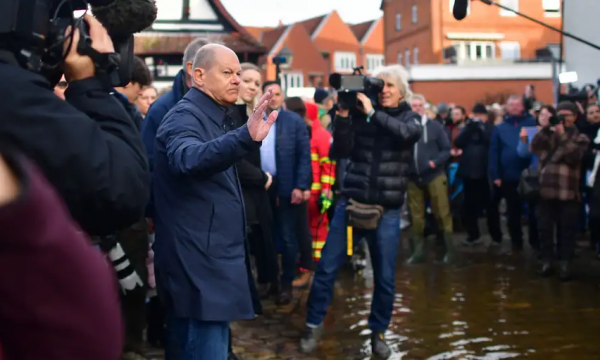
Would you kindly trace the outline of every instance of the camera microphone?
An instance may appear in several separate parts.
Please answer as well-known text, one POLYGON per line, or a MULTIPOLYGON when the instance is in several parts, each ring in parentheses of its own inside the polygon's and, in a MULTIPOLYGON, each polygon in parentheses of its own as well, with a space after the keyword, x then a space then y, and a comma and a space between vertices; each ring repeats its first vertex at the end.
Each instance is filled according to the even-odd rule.
POLYGON ((453 17, 457 20, 463 20, 467 15, 468 10, 469 0, 455 0, 453 9, 452 14, 453 12, 453 17))
POLYGON ((92 0, 87 2, 91 5, 92 13, 103 25, 111 36, 120 37, 128 37, 134 33, 140 32, 151 26, 157 17, 157 8, 154 0, 92 0))

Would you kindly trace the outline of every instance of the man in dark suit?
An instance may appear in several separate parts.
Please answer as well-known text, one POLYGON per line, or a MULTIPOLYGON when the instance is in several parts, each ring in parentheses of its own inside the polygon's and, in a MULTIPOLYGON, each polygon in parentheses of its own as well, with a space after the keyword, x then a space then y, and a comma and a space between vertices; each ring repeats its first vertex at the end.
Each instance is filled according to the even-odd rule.
MULTIPOLYGON (((273 176, 273 184, 269 190, 275 217, 276 233, 282 241, 282 272, 280 280, 281 288, 277 303, 284 305, 290 303, 292 299, 292 285, 296 272, 299 245, 299 241, 310 241, 310 238, 300 238, 298 228, 298 220, 302 211, 307 212, 306 207, 301 205, 304 201, 302 192, 309 190, 312 179, 310 144, 307 127, 303 119, 297 114, 291 111, 281 110, 284 95, 278 82, 264 82, 263 91, 272 91, 273 96, 269 103, 265 116, 270 113, 279 111, 278 121, 273 130, 264 140, 260 150, 262 170, 269 173, 273 176)), ((302 267, 312 269, 312 258, 308 257, 302 267)))
POLYGON ((210 359, 225 360, 228 354, 229 322, 254 318, 260 308, 249 267, 246 244, 246 227, 241 188, 234 164, 260 145, 277 118, 277 112, 273 112, 264 122, 263 115, 269 101, 273 95, 271 91, 266 92, 246 125, 234 130, 231 106, 237 101, 241 67, 235 52, 221 45, 209 44, 201 48, 196 54, 193 65, 193 86, 179 103, 171 109, 159 126, 156 139, 153 187, 155 215, 155 266, 161 275, 159 280, 167 305, 167 338, 166 360, 210 359))

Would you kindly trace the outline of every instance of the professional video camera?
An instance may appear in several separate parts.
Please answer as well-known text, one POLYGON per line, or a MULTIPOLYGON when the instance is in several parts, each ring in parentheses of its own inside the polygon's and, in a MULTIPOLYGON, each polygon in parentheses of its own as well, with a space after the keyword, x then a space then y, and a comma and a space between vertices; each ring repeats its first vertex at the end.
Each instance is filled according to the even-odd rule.
POLYGON ((375 105, 378 101, 377 96, 383 90, 384 84, 384 80, 363 75, 361 71, 365 67, 361 66, 353 69, 353 75, 344 75, 337 73, 332 73, 329 78, 329 84, 338 91, 338 104, 341 108, 353 110, 360 106, 357 100, 357 93, 360 92, 365 94, 375 105))
POLYGON ((17 64, 26 69, 42 74, 54 85, 59 81, 63 73, 62 64, 67 54, 64 46, 73 40, 72 32, 67 32, 68 27, 80 29, 80 38, 77 49, 80 54, 90 56, 98 68, 107 72, 111 79, 113 86, 123 86, 129 83, 133 64, 133 33, 142 31, 153 23, 156 17, 157 11, 154 1, 149 0, 70 0, 1 0, 0 5, 0 61, 17 64), (94 15, 104 26, 112 38, 116 54, 101 54, 92 48, 88 25, 82 18, 74 18, 74 10, 87 10, 90 5, 94 15))

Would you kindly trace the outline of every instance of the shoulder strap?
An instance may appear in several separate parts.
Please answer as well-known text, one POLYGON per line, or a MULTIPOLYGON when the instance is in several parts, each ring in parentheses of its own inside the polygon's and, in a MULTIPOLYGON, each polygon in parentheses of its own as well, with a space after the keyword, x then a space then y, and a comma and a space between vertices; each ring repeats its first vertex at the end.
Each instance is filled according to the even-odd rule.
POLYGON ((558 143, 555 147, 548 151, 547 155, 543 162, 541 162, 541 165, 539 169, 540 171, 546 167, 549 163, 554 154, 558 148, 559 146, 559 144, 558 143))

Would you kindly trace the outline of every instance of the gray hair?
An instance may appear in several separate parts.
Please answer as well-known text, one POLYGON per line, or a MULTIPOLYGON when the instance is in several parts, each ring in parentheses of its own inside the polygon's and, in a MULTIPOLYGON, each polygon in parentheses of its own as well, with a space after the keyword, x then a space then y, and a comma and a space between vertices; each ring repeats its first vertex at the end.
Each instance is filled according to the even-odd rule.
POLYGON ((207 69, 211 67, 216 55, 217 49, 221 49, 232 52, 237 58, 237 55, 229 48, 223 45, 211 43, 212 44, 207 44, 201 47, 196 53, 193 62, 193 69, 199 68, 203 68, 207 69))
POLYGON ((382 67, 375 71, 373 74, 374 77, 382 78, 383 77, 389 78, 399 89, 404 101, 410 101, 412 97, 412 93, 410 89, 408 81, 409 77, 409 73, 407 71, 403 66, 397 64, 395 65, 390 65, 382 67))
POLYGON ((524 104, 523 97, 520 95, 512 94, 514 95, 509 96, 507 100, 507 104, 510 101, 517 100, 521 101, 522 104, 524 104))
POLYGON ((423 102, 425 106, 430 105, 427 102, 425 96, 421 94, 413 94, 411 100, 419 100, 423 102))
POLYGON ((205 45, 209 44, 210 42, 208 38, 200 37, 195 39, 189 43, 184 51, 183 60, 183 64, 184 68, 185 66, 188 62, 193 62, 196 54, 200 48, 201 48, 205 45))

